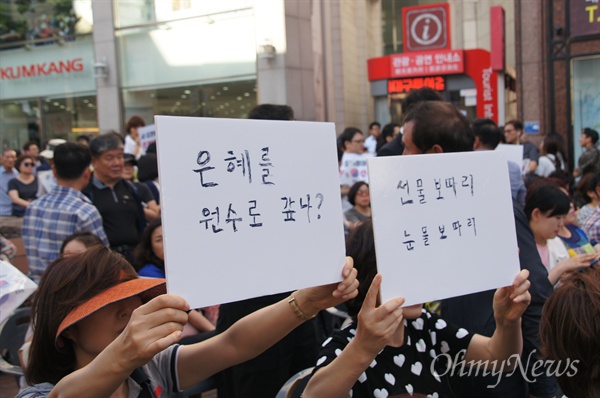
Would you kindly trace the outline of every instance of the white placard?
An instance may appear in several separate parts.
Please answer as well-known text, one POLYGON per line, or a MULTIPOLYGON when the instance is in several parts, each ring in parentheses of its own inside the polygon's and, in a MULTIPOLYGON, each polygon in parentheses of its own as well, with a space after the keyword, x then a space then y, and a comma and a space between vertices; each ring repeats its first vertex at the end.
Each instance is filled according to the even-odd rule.
POLYGON ((507 160, 514 163, 519 166, 520 169, 522 169, 523 161, 523 145, 519 144, 498 144, 495 150, 505 153, 507 160))
POLYGON ((138 133, 140 138, 140 142, 142 151, 142 154, 146 154, 148 146, 156 141, 156 128, 154 124, 138 128, 138 133))
POLYGON ((161 188, 161 201, 168 291, 182 296, 195 308, 340 281, 345 257, 343 222, 339 186, 335 131, 333 123, 324 123, 156 116, 158 157, 161 188))
POLYGON ((36 284, 12 264, 4 261, 0 261, 0 325, 34 292, 37 288, 36 284))
POLYGON ((367 159, 368 159, 374 156, 369 153, 364 153, 358 154, 345 152, 340 163, 340 185, 352 186, 354 184, 359 181, 363 181, 368 183, 368 174, 367 159))
POLYGON ((405 306, 487 290, 511 284, 520 269, 506 156, 501 151, 477 151, 478 152, 389 157, 369 159, 370 189, 378 268, 383 277, 381 292, 383 302, 400 295, 406 298, 405 306))

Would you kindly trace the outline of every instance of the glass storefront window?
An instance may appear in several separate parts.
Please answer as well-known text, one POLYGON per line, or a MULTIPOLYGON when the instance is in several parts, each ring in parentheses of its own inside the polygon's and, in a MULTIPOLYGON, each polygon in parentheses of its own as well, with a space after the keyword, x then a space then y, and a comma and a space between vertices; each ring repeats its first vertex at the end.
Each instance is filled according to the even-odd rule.
POLYGON ((125 120, 134 115, 140 115, 147 123, 151 125, 154 115, 190 116, 230 118, 245 118, 250 110, 257 104, 256 87, 256 79, 248 80, 168 88, 136 90, 123 90, 123 99, 125 110, 125 120))
POLYGON ((91 135, 98 132, 96 95, 85 95, 76 97, 60 98, 38 98, 13 101, 5 101, 0 104, 0 144, 2 148, 21 148, 24 143, 30 140, 34 140, 40 143, 40 149, 45 141, 52 138, 62 138, 73 141, 81 134, 91 135))
POLYGON ((8 1, 2 0, 0 4, 0 50, 16 48, 58 44, 75 40, 77 35, 91 34, 93 25, 91 0, 18 0, 8 1))
POLYGON ((383 54, 388 55, 403 52, 403 33, 402 8, 405 6, 415 6, 423 3, 418 0, 405 0, 401 2, 396 0, 382 0, 382 23, 383 45, 383 54))
POLYGON ((206 16, 209 18, 219 18, 219 15, 210 15, 245 9, 253 7, 254 0, 203 1, 197 0, 129 0, 127 1, 115 1, 115 25, 117 29, 160 22, 171 21, 202 16, 206 16))
POLYGON ((600 57, 597 56, 593 57, 581 58, 572 60, 571 74, 572 72, 572 93, 571 97, 572 105, 572 114, 574 159, 576 163, 583 151, 579 144, 579 139, 582 129, 588 127, 600 132, 600 57))

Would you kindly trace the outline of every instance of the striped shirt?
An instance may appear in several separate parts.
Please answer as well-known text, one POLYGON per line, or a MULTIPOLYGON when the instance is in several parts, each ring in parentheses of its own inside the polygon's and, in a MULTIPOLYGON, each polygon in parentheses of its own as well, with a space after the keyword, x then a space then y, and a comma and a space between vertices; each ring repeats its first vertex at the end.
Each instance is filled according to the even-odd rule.
POLYGON ((57 186, 54 190, 31 203, 27 208, 23 221, 22 234, 29 266, 29 275, 34 281, 38 282, 45 269, 59 254, 60 248, 65 238, 77 231, 89 231, 95 234, 108 246, 108 241, 102 223, 102 219, 97 209, 93 206, 88 198, 79 191, 65 186, 57 186))

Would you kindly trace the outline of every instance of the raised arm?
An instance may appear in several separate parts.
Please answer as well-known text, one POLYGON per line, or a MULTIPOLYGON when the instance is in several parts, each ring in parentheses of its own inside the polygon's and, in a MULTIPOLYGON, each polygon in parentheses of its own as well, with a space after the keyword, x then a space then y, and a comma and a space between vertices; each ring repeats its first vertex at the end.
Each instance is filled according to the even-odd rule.
POLYGON ((315 316, 319 311, 339 304, 358 295, 358 282, 356 278, 357 271, 353 267, 353 261, 348 256, 342 272, 344 278, 341 283, 298 290, 289 298, 259 310, 241 319, 224 332, 208 340, 195 344, 181 347, 178 356, 178 370, 180 386, 185 389, 214 374, 223 369, 256 357, 285 336, 291 331, 305 321, 315 316))
POLYGON ((381 275, 377 274, 368 291, 358 316, 358 325, 356 336, 330 364, 318 370, 311 378, 303 394, 305 398, 320 397, 346 397, 359 377, 383 348, 391 343, 402 344, 404 329, 400 326, 403 319, 403 311, 400 307, 405 301, 401 297, 393 299, 376 308, 377 299, 381 282, 381 275))
MULTIPOLYGON (((530 284, 528 279, 529 271, 522 269, 515 279, 512 286, 502 287, 495 292, 493 305, 496 329, 491 338, 486 337, 476 334, 472 339, 468 347, 465 357, 467 363, 472 360, 479 361, 507 360, 514 355, 520 356, 523 346, 523 340, 521 330, 521 316, 530 303, 531 297, 528 291, 530 284)), ((516 365, 518 361, 514 358, 504 370, 509 371, 516 365)))

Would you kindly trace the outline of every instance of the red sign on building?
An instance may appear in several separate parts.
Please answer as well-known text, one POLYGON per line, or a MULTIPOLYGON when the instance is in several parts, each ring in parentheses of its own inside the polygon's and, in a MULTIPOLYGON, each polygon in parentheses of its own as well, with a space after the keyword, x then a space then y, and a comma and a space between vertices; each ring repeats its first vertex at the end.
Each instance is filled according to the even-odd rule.
POLYGON ((449 3, 442 4, 408 7, 404 7, 402 12, 404 25, 403 32, 404 52, 443 49, 451 49, 449 14, 449 3))
POLYGON ((463 50, 445 50, 441 51, 432 51, 424 53, 411 53, 395 54, 390 56, 391 68, 391 77, 409 77, 454 74, 459 74, 464 72, 464 61, 463 50))
POLYGON ((419 89, 423 87, 428 87, 433 89, 437 91, 445 91, 445 82, 444 77, 440 76, 433 76, 429 77, 408 78, 402 79, 388 80, 388 93, 407 93, 414 89, 419 89))

